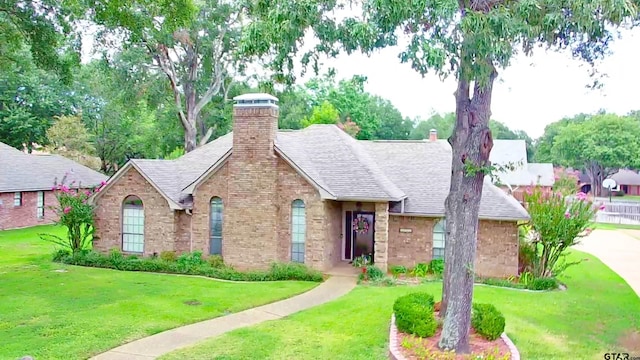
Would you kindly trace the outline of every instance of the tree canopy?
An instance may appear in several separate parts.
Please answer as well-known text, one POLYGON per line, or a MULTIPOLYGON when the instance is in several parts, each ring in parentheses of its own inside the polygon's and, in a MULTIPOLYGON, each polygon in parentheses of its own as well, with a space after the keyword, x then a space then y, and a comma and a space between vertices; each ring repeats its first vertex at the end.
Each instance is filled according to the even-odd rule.
POLYGON ((369 54, 375 49, 398 45, 400 62, 409 64, 419 74, 435 73, 441 77, 454 76, 458 82, 455 94, 456 120, 450 141, 452 148, 452 171, 450 191, 445 203, 448 239, 446 245, 442 308, 445 317, 439 347, 467 353, 474 274, 469 269, 475 261, 478 216, 484 175, 493 143, 489 123, 494 82, 499 68, 507 68, 515 54, 522 53, 529 56, 538 45, 555 50, 568 49, 577 57, 591 64, 606 54, 608 45, 613 38, 615 28, 627 20, 636 20, 638 1, 583 0, 579 1, 536 0, 520 1, 485 0, 459 1, 422 0, 416 1, 392 0, 366 0, 360 3, 360 14, 338 17, 334 11, 347 7, 351 2, 311 0, 303 2, 281 0, 257 1, 251 11, 253 19, 241 43, 243 50, 250 55, 270 49, 277 54, 272 64, 273 69, 289 80, 294 78, 293 57, 303 51, 302 60, 318 66, 319 53, 334 56, 340 51, 359 51, 369 54), (319 43, 307 50, 300 50, 307 32, 314 34, 319 43))

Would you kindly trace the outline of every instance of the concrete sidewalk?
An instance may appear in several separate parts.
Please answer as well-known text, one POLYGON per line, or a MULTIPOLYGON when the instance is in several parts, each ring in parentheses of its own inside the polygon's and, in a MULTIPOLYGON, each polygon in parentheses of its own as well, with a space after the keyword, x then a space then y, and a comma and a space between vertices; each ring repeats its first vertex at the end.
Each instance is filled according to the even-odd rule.
POLYGON ((348 293, 356 286, 357 278, 349 276, 332 276, 323 283, 308 292, 280 301, 228 315, 173 329, 131 342, 91 358, 97 360, 141 360, 154 359, 169 352, 192 345, 200 341, 240 328, 258 324, 265 321, 278 319, 302 310, 310 308, 335 299, 348 293))
POLYGON ((623 230, 595 230, 587 237, 583 238, 579 244, 573 247, 577 250, 584 251, 597 257, 626 281, 636 293, 640 296, 640 240, 631 236, 623 230))

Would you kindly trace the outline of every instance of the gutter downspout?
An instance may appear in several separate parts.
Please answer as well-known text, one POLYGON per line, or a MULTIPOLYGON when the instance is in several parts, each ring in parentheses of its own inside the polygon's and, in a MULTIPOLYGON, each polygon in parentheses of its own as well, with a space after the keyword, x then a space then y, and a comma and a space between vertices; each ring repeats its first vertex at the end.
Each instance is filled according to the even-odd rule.
POLYGON ((405 199, 402 199, 401 202, 401 213, 404 213, 405 211, 405 199))

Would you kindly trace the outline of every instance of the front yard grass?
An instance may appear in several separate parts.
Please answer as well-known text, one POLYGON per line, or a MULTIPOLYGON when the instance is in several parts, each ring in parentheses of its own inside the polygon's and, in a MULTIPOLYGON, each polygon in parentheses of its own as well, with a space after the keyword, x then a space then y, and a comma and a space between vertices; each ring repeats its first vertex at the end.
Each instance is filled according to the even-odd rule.
POLYGON ((593 227, 594 229, 605 230, 618 230, 623 229, 636 230, 640 230, 640 225, 625 224, 603 223, 594 223, 593 227))
MULTIPOLYGON (((624 281, 596 258, 574 250, 568 260, 587 259, 579 265, 569 268, 561 279, 569 288, 565 291, 536 293, 476 286, 474 293, 475 301, 492 303, 506 316, 506 332, 519 348, 523 359, 602 359, 605 352, 625 352, 619 342, 627 334, 640 328, 640 299, 624 281)), ((394 300, 399 296, 415 291, 429 291, 439 300, 441 296, 441 282, 417 286, 379 287, 359 286, 347 295, 337 300, 283 319, 269 322, 253 327, 237 330, 186 349, 166 355, 163 359, 344 359, 354 360, 386 359, 390 317, 394 300)))
POLYGON ((36 359, 83 359, 130 341, 183 325, 227 314, 282 299, 311 289, 319 283, 305 282, 228 283, 205 279, 161 274, 119 271, 71 266, 51 262, 51 255, 55 246, 39 239, 36 233, 45 232, 62 233, 62 229, 50 226, 16 230, 0 231, 0 359, 16 359, 29 354, 36 359))

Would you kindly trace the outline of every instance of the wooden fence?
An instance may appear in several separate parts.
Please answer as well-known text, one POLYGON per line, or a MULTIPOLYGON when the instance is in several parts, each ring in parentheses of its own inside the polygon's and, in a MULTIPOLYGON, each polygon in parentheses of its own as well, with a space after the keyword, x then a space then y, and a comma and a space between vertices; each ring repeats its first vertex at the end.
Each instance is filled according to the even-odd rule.
POLYGON ((604 202, 605 209, 598 212, 596 222, 607 223, 623 224, 640 225, 640 203, 624 202, 604 202))

